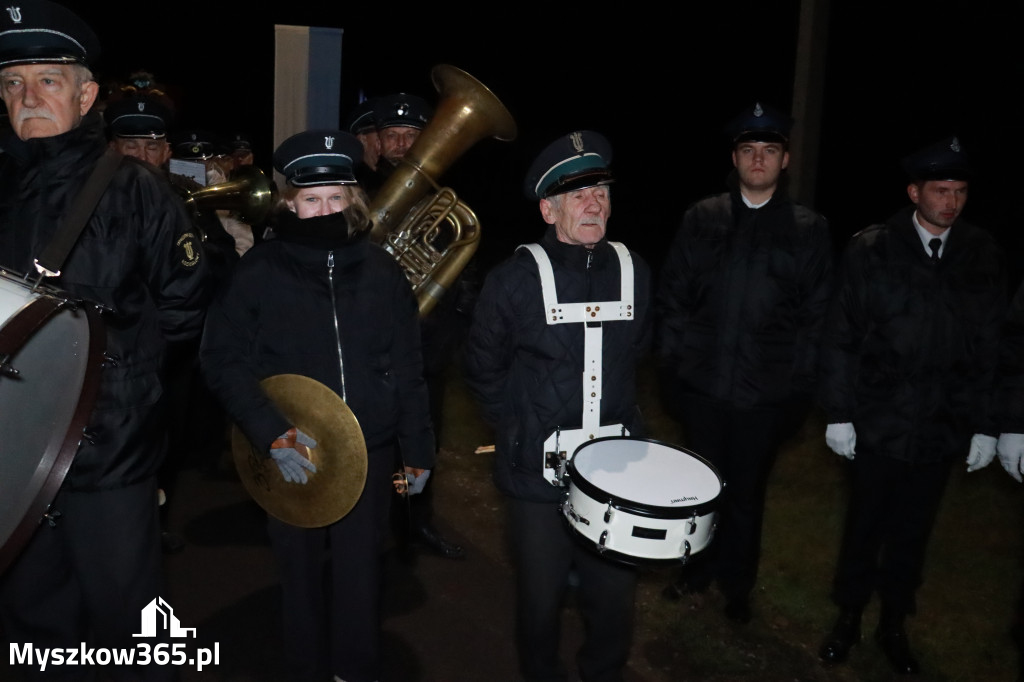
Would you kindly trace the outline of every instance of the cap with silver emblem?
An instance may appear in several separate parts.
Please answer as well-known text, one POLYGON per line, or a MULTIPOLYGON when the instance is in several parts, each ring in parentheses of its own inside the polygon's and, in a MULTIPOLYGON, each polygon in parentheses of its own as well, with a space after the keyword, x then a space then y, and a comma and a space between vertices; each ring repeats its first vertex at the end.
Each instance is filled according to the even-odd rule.
POLYGON ((373 114, 378 130, 390 127, 408 127, 423 129, 429 121, 433 114, 432 107, 423 99, 414 95, 403 93, 397 93, 376 99, 373 108, 373 114))
POLYGON ((79 17, 64 6, 45 0, 22 0, 6 6, 0 14, 0 66, 39 63, 76 63, 88 66, 98 58, 100 51, 98 38, 89 26, 79 17))
POLYGON ((310 130, 291 136, 280 144, 273 154, 273 167, 285 177, 287 183, 295 187, 343 184, 355 184, 354 165, 363 157, 363 146, 355 136, 341 130, 310 130))
POLYGON ((146 95, 139 95, 119 99, 108 104, 104 112, 105 117, 111 136, 126 138, 143 138, 156 139, 165 138, 172 118, 170 109, 153 97, 146 95))
POLYGON ((756 102, 736 116, 726 127, 726 133, 734 145, 743 142, 775 142, 787 144, 793 122, 789 116, 761 102, 756 102))
POLYGON ((956 137, 949 137, 927 146, 904 158, 902 164, 910 179, 916 181, 941 180, 969 180, 973 173, 973 168, 960 140, 956 137))

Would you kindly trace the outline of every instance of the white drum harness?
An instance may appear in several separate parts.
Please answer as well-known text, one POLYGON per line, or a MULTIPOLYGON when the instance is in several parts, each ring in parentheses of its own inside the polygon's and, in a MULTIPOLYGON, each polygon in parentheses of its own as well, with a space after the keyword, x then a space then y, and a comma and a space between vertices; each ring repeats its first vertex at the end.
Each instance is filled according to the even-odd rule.
POLYGON ((582 428, 566 430, 559 427, 545 440, 543 456, 543 475, 552 485, 563 486, 567 459, 582 443, 599 437, 630 435, 623 424, 601 425, 602 367, 603 344, 602 339, 602 321, 632 321, 634 317, 634 277, 632 260, 627 248, 619 242, 608 242, 618 257, 620 265, 620 301, 558 303, 553 270, 547 254, 539 244, 520 245, 519 249, 528 249, 537 262, 544 301, 545 317, 547 325, 568 324, 584 324, 584 365, 582 375, 583 402, 582 411, 582 428))

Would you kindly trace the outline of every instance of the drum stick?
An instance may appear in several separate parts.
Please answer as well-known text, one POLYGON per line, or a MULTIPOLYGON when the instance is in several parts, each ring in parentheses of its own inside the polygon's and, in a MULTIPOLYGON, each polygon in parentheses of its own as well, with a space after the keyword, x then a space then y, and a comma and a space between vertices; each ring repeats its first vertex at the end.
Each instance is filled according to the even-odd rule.
POLYGON ((492 443, 492 445, 481 445, 474 450, 475 454, 493 454, 495 451, 495 447, 492 443))

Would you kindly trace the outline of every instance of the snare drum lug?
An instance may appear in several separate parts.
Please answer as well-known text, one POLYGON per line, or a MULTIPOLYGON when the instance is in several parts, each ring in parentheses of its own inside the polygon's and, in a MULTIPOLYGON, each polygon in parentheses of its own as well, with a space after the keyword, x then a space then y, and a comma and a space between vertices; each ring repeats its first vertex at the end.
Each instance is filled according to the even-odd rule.
POLYGON ((598 544, 598 550, 603 551, 606 549, 605 546, 608 535, 608 530, 604 530, 601 535, 598 544))
POLYGON ((83 427, 82 434, 83 439, 90 445, 95 445, 100 439, 102 428, 87 427, 83 427))
POLYGON ((688 540, 683 540, 683 552, 680 561, 685 564, 689 560, 692 548, 688 540))
POLYGON ((43 515, 42 520, 45 520, 50 527, 52 528, 57 526, 57 521, 61 518, 62 514, 58 509, 52 509, 48 508, 46 512, 43 515))
POLYGON ((697 526, 696 520, 697 516, 695 511, 693 515, 686 525, 686 531, 687 535, 691 535, 695 533, 697 526))
POLYGON ((612 505, 610 501, 607 504, 606 510, 604 514, 604 523, 608 524, 611 520, 612 516, 612 505))
POLYGON ((119 356, 104 353, 102 365, 104 368, 109 367, 115 367, 119 366, 120 359, 119 356))

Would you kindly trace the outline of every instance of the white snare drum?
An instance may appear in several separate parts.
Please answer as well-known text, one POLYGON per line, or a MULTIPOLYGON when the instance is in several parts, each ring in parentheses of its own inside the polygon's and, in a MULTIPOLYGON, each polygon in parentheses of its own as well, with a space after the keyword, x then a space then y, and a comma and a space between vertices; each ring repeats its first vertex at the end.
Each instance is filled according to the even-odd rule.
POLYGON ((34 291, 21 279, 0 270, 0 574, 10 564, 38 526, 59 488, 76 452, 95 400, 105 345, 102 322, 92 306, 79 305, 49 287, 34 291))
POLYGON ((575 533, 591 543, 597 551, 627 563, 642 561, 685 561, 711 543, 715 526, 717 501, 723 486, 720 476, 710 463, 689 450, 649 440, 612 437, 589 441, 578 448, 568 464, 569 490, 562 506, 562 513, 575 533))

